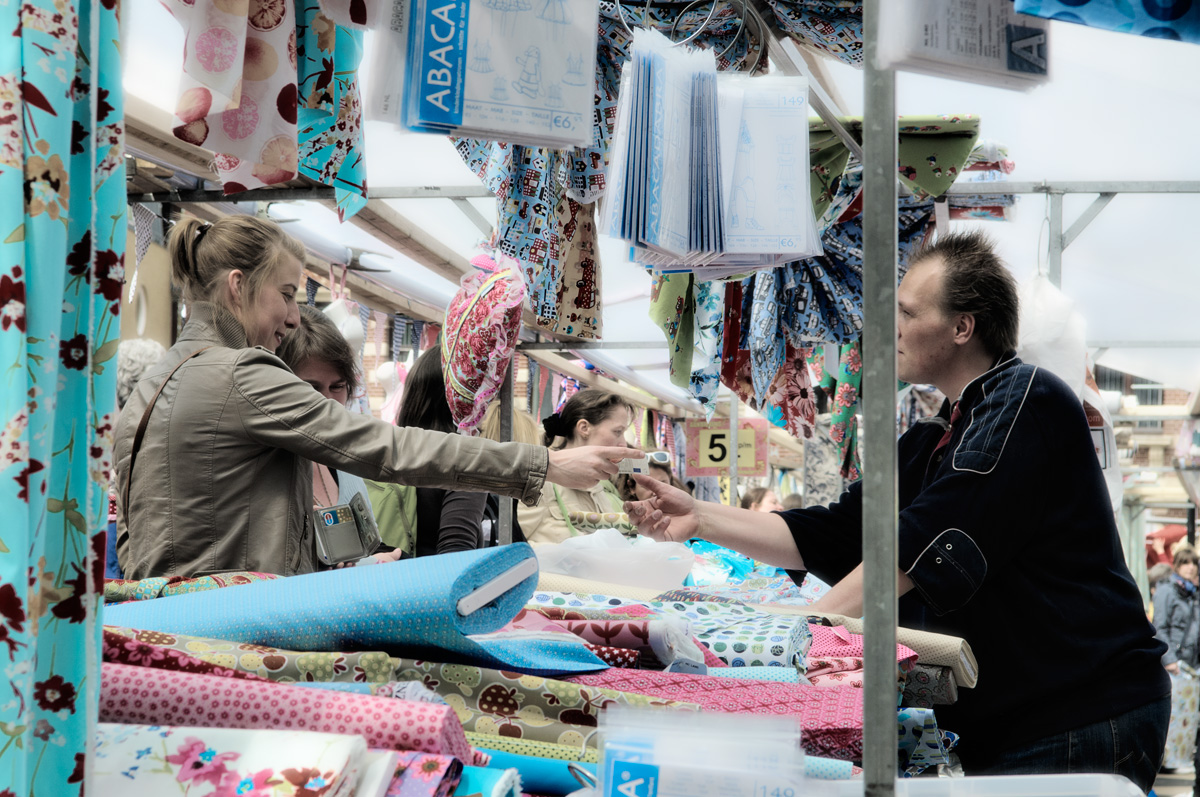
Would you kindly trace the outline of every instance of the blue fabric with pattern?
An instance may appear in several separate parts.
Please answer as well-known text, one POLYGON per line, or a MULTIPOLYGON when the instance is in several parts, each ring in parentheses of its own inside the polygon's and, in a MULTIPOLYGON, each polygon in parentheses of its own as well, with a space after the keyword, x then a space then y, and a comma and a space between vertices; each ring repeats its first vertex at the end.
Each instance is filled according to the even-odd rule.
POLYGON ((1015 0, 1015 11, 1048 19, 1070 22, 1122 33, 1129 33, 1154 38, 1200 43, 1200 4, 1190 0, 1015 0))
POLYGON ((418 658, 436 657, 443 662, 448 654, 475 665, 539 674, 557 674, 607 669, 575 636, 550 639, 523 634, 497 635, 478 641, 467 636, 497 632, 519 612, 534 593, 538 576, 532 575, 494 601, 465 617, 457 613, 458 600, 525 559, 535 558, 531 545, 520 544, 289 577, 240 586, 107 607, 106 621, 121 626, 206 637, 304 651, 337 651, 351 649, 386 649, 418 658))

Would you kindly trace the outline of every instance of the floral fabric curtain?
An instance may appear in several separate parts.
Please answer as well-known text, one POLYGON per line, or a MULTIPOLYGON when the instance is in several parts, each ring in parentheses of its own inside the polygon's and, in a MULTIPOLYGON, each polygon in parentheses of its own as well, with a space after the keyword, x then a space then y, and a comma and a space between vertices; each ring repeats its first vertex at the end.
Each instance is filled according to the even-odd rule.
POLYGON ((99 691, 100 588, 104 565, 107 482, 115 408, 116 359, 126 231, 123 112, 121 99, 118 7, 115 0, 27 0, 0 6, 0 449, 0 660, 10 684, 0 702, 0 794, 55 796, 83 793, 91 733, 95 726, 99 691))

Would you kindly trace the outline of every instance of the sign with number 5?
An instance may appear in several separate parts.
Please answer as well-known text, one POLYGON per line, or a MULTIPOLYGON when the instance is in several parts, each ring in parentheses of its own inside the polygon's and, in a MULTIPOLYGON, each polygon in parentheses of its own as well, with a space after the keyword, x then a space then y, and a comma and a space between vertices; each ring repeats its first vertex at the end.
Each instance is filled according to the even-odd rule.
POLYGON ((685 426, 687 459, 686 464, 686 473, 689 477, 727 475, 735 449, 737 453, 738 476, 768 476, 768 438, 769 423, 764 419, 744 419, 739 422, 738 439, 734 444, 728 421, 715 421, 707 422, 696 419, 687 419, 685 426))

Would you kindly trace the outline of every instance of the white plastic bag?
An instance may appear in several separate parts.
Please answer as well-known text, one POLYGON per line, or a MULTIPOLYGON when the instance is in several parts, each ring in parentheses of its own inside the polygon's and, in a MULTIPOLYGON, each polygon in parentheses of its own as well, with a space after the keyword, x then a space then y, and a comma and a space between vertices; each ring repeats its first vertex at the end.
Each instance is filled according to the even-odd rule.
POLYGON ((1067 297, 1043 275, 1035 275, 1031 281, 1020 286, 1020 339, 1018 354, 1024 362, 1046 368, 1064 381, 1077 395, 1081 395, 1085 379, 1086 333, 1085 322, 1081 314, 1076 311, 1074 301, 1067 297))
POLYGON ((694 558, 690 550, 681 543, 654 542, 646 538, 638 538, 638 542, 631 541, 615 529, 601 529, 592 534, 573 537, 554 545, 538 545, 535 549, 541 570, 588 580, 667 591, 680 587, 690 571, 694 558))

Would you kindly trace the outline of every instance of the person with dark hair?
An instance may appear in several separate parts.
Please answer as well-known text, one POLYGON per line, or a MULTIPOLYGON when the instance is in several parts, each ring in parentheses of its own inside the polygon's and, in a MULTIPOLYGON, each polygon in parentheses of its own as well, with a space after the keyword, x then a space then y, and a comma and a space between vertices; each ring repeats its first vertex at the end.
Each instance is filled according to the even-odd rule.
POLYGON ((304 247, 271 221, 249 216, 230 216, 211 223, 188 217, 176 223, 168 241, 173 276, 187 308, 187 322, 174 346, 138 383, 117 421, 114 458, 118 485, 118 556, 126 577, 189 576, 244 570, 290 575, 315 571, 318 563, 312 520, 312 461, 366 478, 453 489, 471 485, 536 503, 547 480, 582 490, 615 473, 624 449, 596 447, 553 452, 532 445, 506 444, 392 425, 367 416, 350 413, 297 378, 274 352, 301 322, 297 295, 303 286, 304 247))
MULTIPOLYGON (((367 487, 383 543, 413 557, 476 549, 482 545, 481 526, 488 498, 487 493, 428 487, 416 487, 368 480, 367 487)), ((396 426, 421 428, 452 434, 459 432, 446 399, 440 347, 435 346, 422 353, 406 378, 401 405, 397 414, 396 426)))
MULTIPOLYGON (((1170 682, 1159 660, 1165 647, 1144 615, 1141 594, 1126 565, 1110 501, 1081 401, 1058 377, 1016 358, 1018 303, 1016 284, 983 235, 947 235, 913 255, 898 292, 897 366, 900 380, 937 386, 948 398, 939 415, 915 424, 898 441, 898 554, 899 616, 905 625, 966 638, 976 655, 981 678, 976 688, 961 691, 956 705, 938 707, 939 723, 962 734, 957 751, 967 774, 1119 773, 1149 791, 1163 754, 1170 707, 1170 682), (1008 678, 1013 653, 1034 640, 1044 666, 1031 678, 1008 678)), ((798 583, 807 570, 835 586, 812 609, 861 617, 864 599, 861 483, 852 484, 835 504, 764 514, 694 500, 679 492, 638 475, 656 496, 626 506, 642 534, 677 542, 698 536, 791 571, 798 583)))
MULTIPOLYGON (((299 377, 325 398, 332 400, 345 407, 359 385, 359 378, 356 360, 349 344, 332 320, 324 313, 314 307, 300 306, 300 322, 295 330, 282 341, 275 354, 299 377)), ((367 498, 367 486, 364 480, 352 474, 313 462, 312 475, 314 507, 326 507, 348 503, 357 492, 367 498)))
MULTIPOLYGON (((596 388, 578 391, 568 399, 560 413, 555 413, 543 420, 544 442, 554 450, 569 450, 586 445, 626 446, 625 435, 633 420, 633 405, 622 397, 596 388)), ((518 520, 527 540, 532 543, 557 543, 576 535, 591 533, 594 529, 576 527, 569 518, 569 512, 621 513, 622 498, 611 480, 603 480, 592 489, 577 489, 554 487, 544 492, 540 501, 534 506, 518 506, 518 520)))

